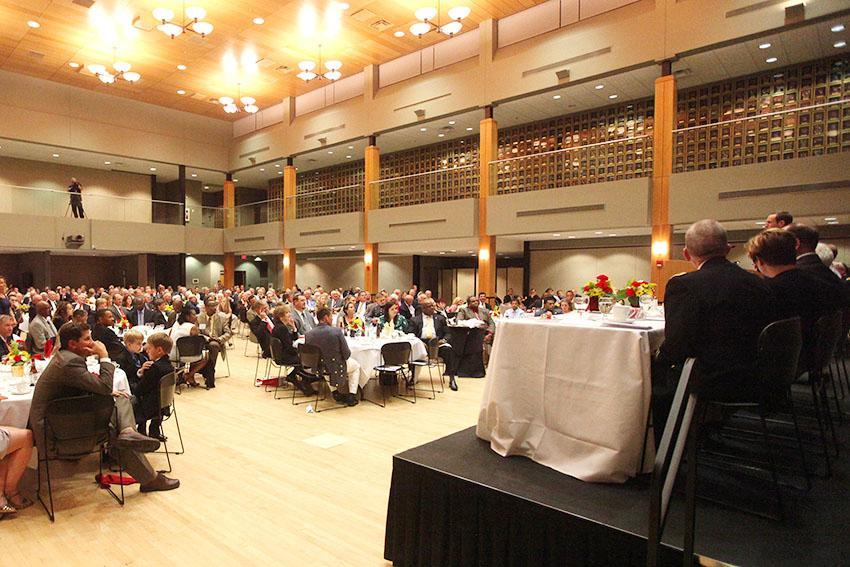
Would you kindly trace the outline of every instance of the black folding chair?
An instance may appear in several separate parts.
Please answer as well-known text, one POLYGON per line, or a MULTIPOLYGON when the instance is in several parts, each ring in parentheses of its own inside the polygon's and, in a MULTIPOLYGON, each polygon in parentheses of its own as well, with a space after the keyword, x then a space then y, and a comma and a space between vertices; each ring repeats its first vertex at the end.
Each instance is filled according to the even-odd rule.
POLYGON ((835 385, 830 366, 841 338, 843 313, 839 311, 818 318, 815 325, 815 336, 814 347, 809 359, 810 363, 808 372, 813 404, 813 410, 817 421, 826 463, 827 477, 831 476, 831 463, 826 432, 827 426, 830 431, 835 455, 838 456, 838 443, 834 424, 829 406, 827 384, 832 383, 836 404, 836 409, 840 413, 835 385))
POLYGON ((166 455, 168 466, 167 472, 172 472, 172 467, 170 459, 170 454, 180 455, 184 454, 185 450, 175 404, 175 395, 177 379, 177 372, 172 372, 163 377, 160 381, 160 395, 159 414, 161 421, 161 429, 164 434, 164 426, 165 422, 173 418, 176 426, 180 443, 180 451, 169 451, 167 443, 167 437, 163 436, 163 445, 164 451, 156 451, 166 455))
MULTIPOLYGON (((99 479, 103 474, 103 455, 110 436, 110 422, 115 411, 115 405, 112 396, 86 395, 62 398, 51 401, 48 405, 43 422, 43 441, 44 456, 39 451, 37 477, 37 498, 47 513, 51 522, 55 522, 55 516, 52 486, 49 463, 56 460, 78 459, 95 452, 100 453, 99 466, 99 479), (42 495, 41 467, 43 462, 46 474, 49 508, 42 495)), ((123 471, 120 450, 115 450, 119 466, 120 497, 114 492, 111 486, 107 484, 107 490, 120 505, 124 505, 123 471)))
POLYGON ((384 344, 381 349, 382 364, 374 368, 374 375, 368 382, 377 381, 382 393, 382 404, 365 397, 365 391, 361 393, 361 399, 382 407, 386 407, 386 391, 380 381, 381 374, 392 374, 397 385, 399 376, 403 377, 405 389, 413 391, 412 399, 408 396, 397 393, 392 396, 416 404, 416 390, 415 386, 405 370, 410 362, 411 350, 410 342, 392 342, 384 344))
MULTIPOLYGON (((278 399, 278 393, 280 389, 286 389, 287 382, 283 376, 284 369, 290 368, 283 364, 278 364, 277 360, 283 360, 283 349, 282 342, 277 337, 270 337, 269 346, 270 356, 267 360, 265 374, 270 379, 270 369, 275 368, 278 370, 276 379, 277 381, 274 390, 274 399, 278 399)), ((266 391, 270 391, 267 384, 266 391)))
POLYGON ((296 403, 296 389, 293 388, 292 405, 299 405, 310 402, 313 399, 315 413, 348 407, 344 405, 337 405, 320 409, 320 401, 324 401, 327 397, 327 391, 331 390, 330 376, 324 365, 321 350, 317 345, 305 344, 298 345, 298 354, 303 374, 308 377, 313 379, 317 385, 315 399, 311 397, 303 396, 304 400, 296 403))
POLYGON ((427 359, 423 361, 419 360, 410 362, 411 372, 415 379, 415 367, 423 368, 427 368, 430 382, 432 395, 429 399, 435 399, 436 395, 436 391, 434 386, 433 373, 433 369, 436 368, 440 377, 440 393, 444 393, 444 380, 443 375, 439 370, 439 339, 435 337, 428 340, 426 344, 427 355, 427 359))

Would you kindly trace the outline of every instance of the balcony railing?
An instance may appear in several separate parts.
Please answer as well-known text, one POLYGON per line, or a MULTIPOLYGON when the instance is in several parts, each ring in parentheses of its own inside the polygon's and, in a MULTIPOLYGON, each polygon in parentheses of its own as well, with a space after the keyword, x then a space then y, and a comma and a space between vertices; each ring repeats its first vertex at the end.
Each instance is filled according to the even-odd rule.
POLYGON ((278 198, 235 206, 234 210, 235 226, 244 226, 277 222, 283 220, 283 200, 278 198))
POLYGON ((744 116, 681 128, 674 130, 674 173, 735 166, 850 151, 850 100, 844 99, 800 107, 744 116))
POLYGON ((479 166, 477 162, 466 165, 443 168, 435 170, 373 181, 372 188, 378 191, 379 199, 379 208, 387 208, 448 201, 478 197, 479 188, 479 166))
POLYGON ((354 184, 345 186, 330 188, 317 188, 297 193, 296 195, 288 198, 287 206, 295 208, 295 218, 299 219, 363 211, 363 184, 354 184))
MULTIPOLYGON (((88 193, 84 190, 81 200, 86 219, 165 224, 184 224, 184 208, 183 203, 88 193)), ((61 190, 9 185, 0 185, 0 213, 9 213, 23 215, 33 215, 74 218, 71 207, 71 194, 61 190)))
POLYGON ((495 182, 497 194, 506 194, 557 188, 585 184, 650 176, 652 172, 652 136, 648 134, 633 136, 555 150, 491 161, 491 179, 495 182))

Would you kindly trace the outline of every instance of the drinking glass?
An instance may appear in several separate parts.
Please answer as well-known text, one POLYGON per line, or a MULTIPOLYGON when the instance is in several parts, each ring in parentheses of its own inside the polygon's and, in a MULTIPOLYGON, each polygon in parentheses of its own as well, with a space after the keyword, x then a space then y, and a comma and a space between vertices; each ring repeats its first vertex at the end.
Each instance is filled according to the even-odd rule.
POLYGON ((646 294, 639 297, 639 304, 645 316, 649 315, 649 311, 653 308, 655 301, 653 295, 646 294))
POLYGON ((589 296, 582 296, 576 295, 573 302, 574 307, 580 314, 580 318, 583 318, 583 313, 588 309, 589 305, 589 296))
POLYGON ((601 297, 599 300, 599 310, 602 314, 604 319, 610 312, 613 306, 614 302, 613 298, 609 297, 601 297))

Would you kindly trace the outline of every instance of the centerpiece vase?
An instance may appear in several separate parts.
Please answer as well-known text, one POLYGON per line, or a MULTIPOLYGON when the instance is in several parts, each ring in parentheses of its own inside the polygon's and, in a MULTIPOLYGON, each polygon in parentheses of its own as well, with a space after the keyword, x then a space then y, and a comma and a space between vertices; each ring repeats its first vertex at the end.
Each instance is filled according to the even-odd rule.
POLYGON ((16 365, 11 366, 11 372, 12 376, 17 377, 23 377, 24 375, 24 369, 25 371, 24 365, 20 364, 16 365))
POLYGON ((631 307, 639 307, 640 305, 639 301, 639 297, 635 295, 636 296, 628 296, 627 298, 628 302, 631 307))
POLYGON ((588 311, 594 312, 598 312, 599 310, 599 297, 597 296, 592 296, 589 298, 588 311))

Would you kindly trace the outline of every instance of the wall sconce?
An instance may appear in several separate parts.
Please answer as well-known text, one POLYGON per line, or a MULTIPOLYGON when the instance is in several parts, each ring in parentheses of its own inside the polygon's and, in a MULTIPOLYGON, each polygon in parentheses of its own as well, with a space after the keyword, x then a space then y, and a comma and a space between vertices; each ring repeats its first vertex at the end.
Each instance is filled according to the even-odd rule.
POLYGON ((480 261, 488 261, 490 257, 489 254, 489 249, 487 248, 481 248, 478 255, 480 261))
POLYGON ((373 260, 371 251, 367 251, 365 252, 364 253, 364 262, 367 266, 371 266, 373 260))
POLYGON ((663 240, 659 240, 652 243, 651 250, 653 257, 660 258, 666 258, 669 253, 669 243, 663 240))
POLYGON ((284 268, 288 268, 290 265, 290 258, 288 253, 285 253, 283 257, 283 266, 284 268))

